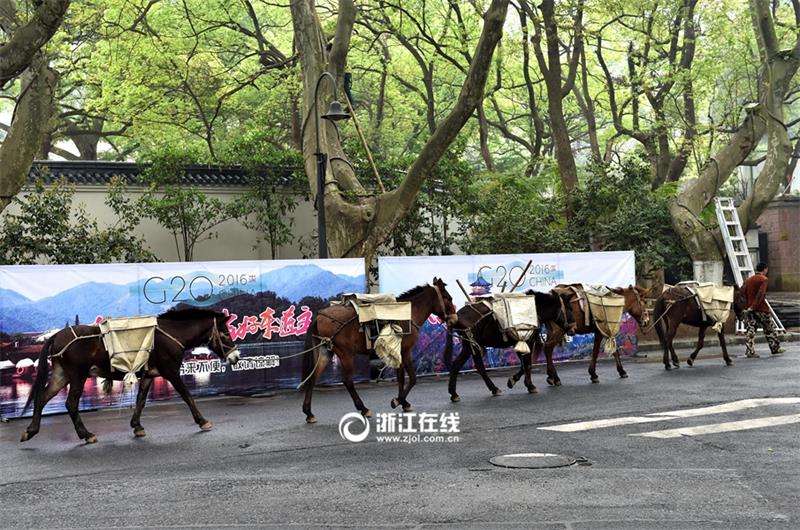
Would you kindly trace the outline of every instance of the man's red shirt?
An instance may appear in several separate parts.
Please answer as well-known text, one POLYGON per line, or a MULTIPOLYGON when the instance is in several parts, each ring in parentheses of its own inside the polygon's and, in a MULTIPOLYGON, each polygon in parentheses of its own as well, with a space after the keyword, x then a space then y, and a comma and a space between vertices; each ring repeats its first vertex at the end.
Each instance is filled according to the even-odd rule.
POLYGON ((766 303, 766 292, 768 283, 768 279, 765 275, 757 273, 746 279, 742 287, 746 300, 746 308, 751 308, 756 311, 763 312, 769 312, 769 309, 766 303), (762 293, 761 300, 756 304, 757 294, 762 293))

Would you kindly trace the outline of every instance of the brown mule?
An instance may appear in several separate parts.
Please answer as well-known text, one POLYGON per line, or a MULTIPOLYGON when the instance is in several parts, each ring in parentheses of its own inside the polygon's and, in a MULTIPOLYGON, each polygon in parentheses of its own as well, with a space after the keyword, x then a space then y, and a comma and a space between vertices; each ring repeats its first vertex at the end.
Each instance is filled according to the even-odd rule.
MULTIPOLYGON (((561 285, 554 289, 570 305, 575 324, 575 334, 595 333, 592 354, 588 370, 592 383, 598 383, 599 379, 596 373, 596 365, 601 343, 603 336, 599 331, 590 312, 587 326, 586 315, 575 292, 571 286, 561 285)), ((649 313, 643 299, 650 290, 631 285, 624 288, 610 288, 611 291, 624 297, 624 311, 630 314, 637 322, 641 328, 647 327, 649 320, 649 313)), ((557 386, 561 384, 551 355, 556 345, 560 343, 561 337, 555 336, 543 347, 539 344, 533 354, 533 362, 537 361, 540 351, 544 349, 547 362, 547 380, 548 384, 557 386)), ((627 374, 623 367, 618 351, 614 351, 617 370, 621 378, 628 378, 627 374)))
MULTIPOLYGON (((498 395, 502 392, 491 380, 486 372, 483 357, 485 347, 506 348, 513 346, 517 342, 504 334, 491 309, 482 302, 466 304, 457 312, 458 320, 451 328, 462 337, 462 352, 453 362, 448 361, 452 355, 452 332, 448 332, 448 340, 444 358, 449 366, 449 393, 453 402, 459 402, 460 398, 456 391, 457 377, 464 363, 471 356, 476 369, 493 395, 498 395)), ((549 330, 561 329, 565 330, 570 327, 572 316, 569 306, 562 303, 558 295, 552 292, 545 293, 528 290, 526 294, 535 296, 536 311, 540 322, 546 323, 549 330)), ((521 371, 517 376, 509 378, 507 385, 510 389, 525 373, 525 385, 529 393, 536 393, 536 388, 531 379, 531 354, 519 354, 521 371)), ((535 332, 527 342, 532 352, 541 342, 539 332, 535 332)), ((554 336, 551 330, 548 335, 554 336)))
MULTIPOLYGON (((367 418, 372 414, 363 403, 356 390, 352 378, 355 354, 369 355, 373 351, 367 349, 365 336, 359 325, 355 310, 350 305, 332 305, 321 310, 314 318, 306 337, 306 353, 304 357, 303 374, 305 397, 302 409, 309 424, 317 421, 311 410, 311 403, 314 386, 327 365, 332 351, 339 359, 343 374, 343 381, 357 409, 367 418)), ((410 301, 412 308, 412 322, 410 333, 403 336, 401 344, 401 365, 397 372, 398 386, 398 396, 391 401, 392 408, 402 405, 404 411, 410 411, 411 407, 406 398, 417 380, 411 353, 417 340, 419 328, 431 313, 446 321, 454 321, 456 317, 451 295, 447 292, 445 283, 440 278, 434 278, 433 283, 415 287, 397 297, 397 301, 410 301), (408 385, 404 384, 406 371, 409 379, 408 385)))
MULTIPOLYGON (((78 325, 61 330, 46 341, 41 350, 36 378, 25 409, 33 402, 34 410, 31 422, 21 436, 22 443, 39 433, 42 413, 45 406, 60 390, 69 384, 69 390, 66 407, 73 422, 78 437, 89 443, 96 443, 97 437, 85 428, 78 411, 80 399, 86 379, 90 376, 121 380, 125 374, 118 371, 111 372, 109 355, 103 344, 98 326, 78 325), (52 373, 48 380, 48 359, 52 359, 52 373)), ((154 345, 138 389, 136 408, 130 423, 137 438, 146 435, 139 419, 153 378, 159 376, 168 380, 189 406, 195 421, 202 430, 209 430, 213 426, 198 410, 192 397, 180 377, 180 367, 186 350, 205 344, 221 358, 235 364, 239 358, 239 353, 227 329, 228 315, 205 309, 190 308, 183 310, 172 310, 158 316, 154 345)))
MULTIPOLYGON (((675 286, 665 290, 657 299, 653 313, 653 318, 660 343, 664 350, 663 361, 666 370, 670 370, 673 366, 679 369, 679 360, 673 346, 674 337, 680 324, 685 324, 699 328, 698 333, 698 341, 695 348, 686 361, 689 366, 693 365, 698 353, 704 344, 704 340, 707 329, 714 323, 703 319, 703 313, 694 294, 684 286, 675 286), (670 364, 671 353, 672 367, 670 364)), ((733 308, 736 315, 741 321, 744 302, 742 298, 742 293, 738 288, 734 287, 735 292, 734 297, 733 308)), ((725 364, 730 367, 733 363, 728 354, 723 332, 717 332, 725 364)))

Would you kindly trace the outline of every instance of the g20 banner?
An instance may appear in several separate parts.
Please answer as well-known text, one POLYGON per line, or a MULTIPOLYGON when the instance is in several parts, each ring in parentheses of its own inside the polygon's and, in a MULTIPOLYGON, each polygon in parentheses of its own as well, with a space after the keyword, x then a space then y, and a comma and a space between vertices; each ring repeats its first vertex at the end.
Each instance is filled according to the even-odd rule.
MULTIPOLYGON (((28 266, 0 266, 0 415, 11 417, 19 415, 27 398, 37 368, 39 352, 46 338, 68 325, 96 323, 108 316, 157 315, 173 308, 185 306, 204 307, 224 312, 229 316, 228 327, 242 355, 240 362, 232 367, 223 363, 206 348, 197 348, 186 353, 181 369, 182 376, 194 395, 229 393, 252 393, 271 389, 294 388, 300 380, 305 334, 316 312, 344 292, 365 292, 364 259, 331 259, 327 260, 295 260, 126 264, 28 266)), ((122 393, 120 384, 115 382, 115 391, 108 395, 101 393, 102 381, 90 377, 86 384, 81 405, 85 409, 129 404, 135 397, 134 392, 122 393)), ((168 382, 156 378, 151 398, 164 399, 174 396, 168 382)), ((64 411, 64 391, 46 407, 46 412, 64 411)), ((361 359, 354 376, 359 380, 368 380, 368 360, 361 359)), ((339 380, 334 361, 324 380, 339 380)))
MULTIPOLYGON (((547 291, 556 285, 574 283, 597 284, 618 287, 635 284, 635 257, 633 251, 457 256, 395 257, 379 257, 380 292, 400 293, 425 280, 429 281, 435 276, 443 278, 457 307, 462 307, 467 300, 455 280, 459 280, 471 296, 508 291, 517 283, 516 292, 527 290, 547 291), (525 270, 529 260, 532 264, 525 270)), ((446 329, 434 316, 423 327, 413 354, 418 373, 439 373, 447 371, 447 364, 442 356, 446 338, 446 329)), ((593 335, 577 335, 555 350, 554 358, 558 360, 579 359, 591 354, 593 335)), ((626 314, 616 341, 625 355, 635 354, 637 342, 635 321, 626 314)), ((518 358, 512 348, 500 349, 488 348, 485 360, 486 367, 502 367, 519 365, 518 358)), ((453 357, 460 353, 461 344, 456 336, 453 357)), ((471 358, 465 368, 472 368, 471 358)))

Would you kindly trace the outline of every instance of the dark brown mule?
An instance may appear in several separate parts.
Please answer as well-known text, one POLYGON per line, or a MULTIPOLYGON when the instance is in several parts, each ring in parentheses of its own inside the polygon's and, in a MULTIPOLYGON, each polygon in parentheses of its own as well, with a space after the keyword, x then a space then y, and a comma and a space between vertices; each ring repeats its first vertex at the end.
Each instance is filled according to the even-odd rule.
MULTIPOLYGON (((557 286, 554 290, 568 301, 574 318, 576 334, 594 333, 594 340, 592 354, 588 370, 592 383, 598 383, 599 379, 596 373, 596 365, 601 343, 603 336, 599 331, 590 312, 587 326, 586 321, 586 315, 577 296, 570 286, 557 286)), ((611 291, 624 297, 624 311, 631 315, 637 322, 641 328, 645 328, 649 322, 649 313, 646 307, 644 299, 649 290, 631 285, 625 288, 610 288, 611 291)), ((547 384, 558 386, 561 382, 552 359, 552 353, 555 346, 560 343, 563 337, 556 336, 543 346, 547 362, 547 384)), ((617 370, 621 378, 628 378, 627 374, 622 365, 618 349, 614 354, 617 370)), ((540 347, 534 353, 533 362, 537 361, 540 347)), ((518 379, 518 374, 514 376, 518 379)))
MULTIPOLYGON (((39 432, 42 413, 45 406, 60 390, 69 384, 69 390, 66 406, 78 436, 88 443, 96 443, 96 436, 85 428, 78 412, 79 401, 87 378, 92 375, 120 381, 125 374, 118 371, 111 372, 109 355, 103 344, 98 326, 78 325, 61 330, 46 341, 40 354, 37 375, 25 409, 33 402, 34 411, 31 423, 21 436, 21 441, 27 441, 39 432), (48 378, 48 358, 52 358, 52 377, 48 378)), ((153 349, 139 386, 135 411, 130 423, 136 436, 144 436, 145 432, 140 423, 140 417, 153 378, 159 376, 168 380, 188 405, 197 424, 204 430, 208 430, 213 426, 198 410, 192 397, 180 377, 180 367, 186 350, 205 344, 223 360, 227 360, 234 364, 238 361, 239 353, 231 338, 226 326, 228 317, 221 313, 203 309, 192 308, 184 310, 172 310, 158 316, 153 349)))
MULTIPOLYGON (((332 305, 319 311, 312 322, 306 337, 306 353, 304 357, 303 378, 305 389, 305 397, 302 408, 308 423, 313 423, 317 420, 311 411, 311 401, 314 386, 329 361, 331 351, 337 355, 341 364, 344 384, 350 394, 356 408, 366 417, 371 417, 371 412, 363 403, 356 390, 352 378, 355 354, 369 355, 372 351, 367 349, 365 335, 361 330, 355 310, 349 305, 332 305)), ((397 373, 399 393, 391 402, 392 408, 402 404, 404 411, 410 411, 411 407, 406 399, 409 392, 416 382, 416 375, 412 358, 412 350, 417 340, 419 328, 432 313, 446 321, 455 321, 454 308, 451 295, 447 292, 445 283, 440 279, 434 277, 433 284, 418 286, 398 296, 397 301, 410 301, 412 308, 412 322, 410 333, 403 336, 401 344, 401 355, 402 363, 397 373), (408 372, 409 384, 405 386, 405 372, 408 372)))
MULTIPOLYGON (((456 391, 457 376, 467 359, 471 356, 476 369, 493 395, 500 395, 501 391, 488 376, 483 360, 484 347, 507 348, 515 345, 517 341, 513 340, 503 333, 492 309, 482 302, 468 303, 457 312, 458 321, 451 327, 462 338, 462 349, 460 355, 450 363, 449 390, 452 402, 459 402, 460 398, 456 391)), ((526 294, 535 295, 538 320, 547 324, 550 336, 554 335, 552 329, 567 329, 571 320, 570 309, 562 302, 557 294, 537 292, 529 290, 526 294)), ((536 388, 530 378, 530 354, 522 354, 518 352, 521 366, 521 373, 525 372, 525 385, 530 393, 536 393, 536 388)), ((541 342, 539 333, 535 332, 527 343, 532 352, 536 343, 541 342)), ((448 342, 445 353, 446 361, 452 354, 452 333, 448 333, 448 342)), ((511 389, 514 383, 519 380, 519 376, 513 381, 509 378, 508 385, 511 389)))
MULTIPOLYGON (((653 319, 658 337, 664 351, 663 360, 666 370, 670 370, 673 366, 679 369, 679 360, 673 346, 674 337, 680 324, 685 324, 699 328, 697 345, 686 361, 688 365, 692 365, 698 353, 704 344, 704 340, 707 329, 712 326, 713 322, 703 319, 703 314, 694 295, 684 286, 675 286, 667 289, 657 298, 653 313, 653 319), (672 367, 670 364, 671 353, 672 367)), ((733 304, 733 308, 737 318, 741 319, 745 303, 742 299, 742 292, 734 286, 735 291, 733 304)), ((734 362, 730 359, 727 349, 723 332, 717 332, 718 337, 726 365, 730 366, 734 362)))

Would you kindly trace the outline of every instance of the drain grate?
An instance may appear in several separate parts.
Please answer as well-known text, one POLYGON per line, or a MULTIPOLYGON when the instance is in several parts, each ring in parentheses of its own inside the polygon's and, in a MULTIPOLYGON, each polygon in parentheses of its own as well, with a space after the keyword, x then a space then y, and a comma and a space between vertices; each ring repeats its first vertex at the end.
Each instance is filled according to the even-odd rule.
POLYGON ((570 466, 578 462, 577 459, 563 455, 550 453, 520 453, 518 454, 512 454, 496 456, 490 459, 490 463, 496 466, 508 468, 542 469, 549 468, 556 468, 570 466))

